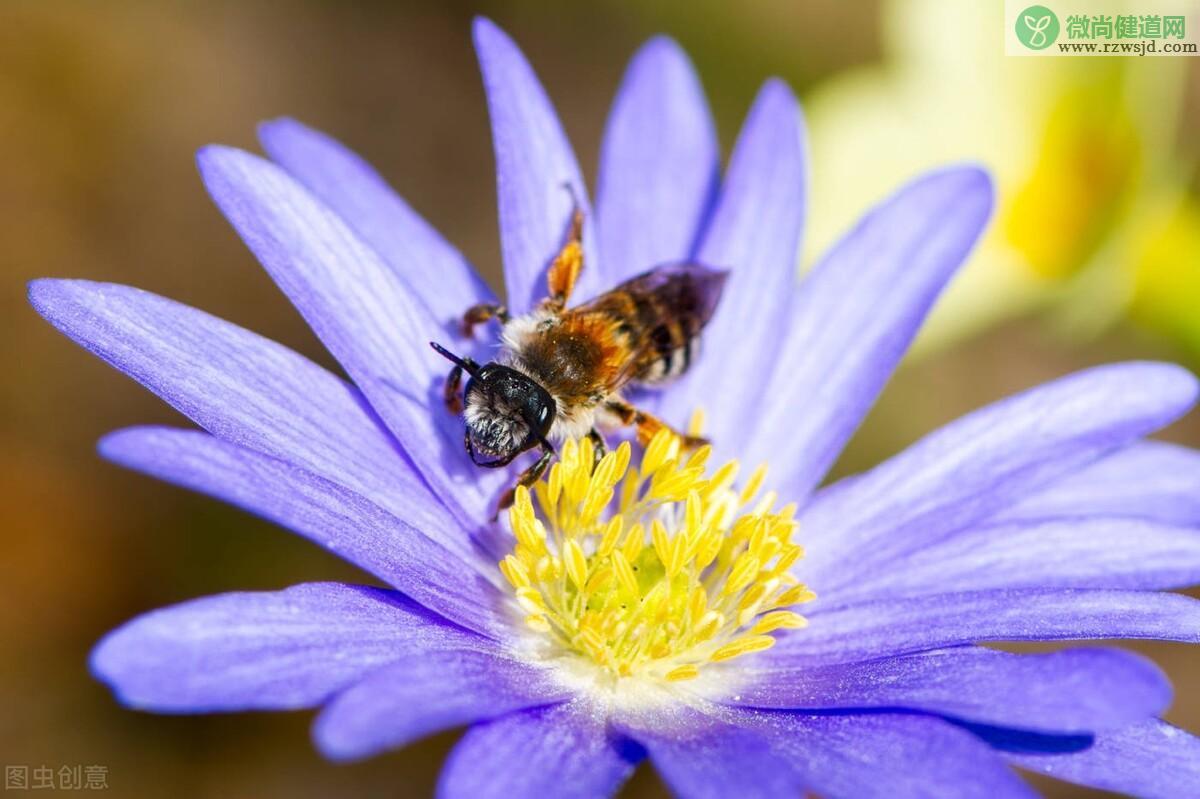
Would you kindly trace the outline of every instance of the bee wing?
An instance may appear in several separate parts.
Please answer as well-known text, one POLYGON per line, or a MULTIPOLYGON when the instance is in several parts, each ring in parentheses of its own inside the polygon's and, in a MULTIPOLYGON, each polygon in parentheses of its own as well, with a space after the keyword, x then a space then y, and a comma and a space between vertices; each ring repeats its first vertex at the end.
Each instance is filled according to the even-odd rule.
POLYGON ((651 296, 663 316, 645 330, 637 346, 631 353, 612 385, 613 391, 632 381, 657 382, 680 373, 687 368, 687 358, 677 364, 672 363, 672 353, 688 348, 714 314, 729 272, 691 263, 662 265, 632 278, 612 290, 634 296, 651 296), (658 375, 651 376, 656 364, 658 375))
POLYGON ((710 320, 717 306, 729 274, 728 270, 715 269, 692 263, 678 263, 661 265, 628 280, 618 286, 616 290, 635 294, 653 294, 662 298, 664 305, 677 315, 690 317, 698 325, 693 333, 698 333, 710 320))

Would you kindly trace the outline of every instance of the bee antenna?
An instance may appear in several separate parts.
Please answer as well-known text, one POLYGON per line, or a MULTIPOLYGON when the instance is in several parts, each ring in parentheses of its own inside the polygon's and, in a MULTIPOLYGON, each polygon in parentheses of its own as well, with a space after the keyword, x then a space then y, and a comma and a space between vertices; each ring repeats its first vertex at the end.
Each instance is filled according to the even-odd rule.
POLYGON ((471 358, 462 358, 454 354, 439 344, 431 341, 430 346, 439 354, 456 365, 461 367, 469 373, 474 378, 479 368, 478 364, 471 358))

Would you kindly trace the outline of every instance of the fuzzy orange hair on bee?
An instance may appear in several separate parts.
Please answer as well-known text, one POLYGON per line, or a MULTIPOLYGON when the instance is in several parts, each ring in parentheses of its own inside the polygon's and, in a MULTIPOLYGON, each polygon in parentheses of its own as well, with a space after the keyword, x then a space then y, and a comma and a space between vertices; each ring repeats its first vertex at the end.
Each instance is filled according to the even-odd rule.
MULTIPOLYGON (((530 486, 540 478, 555 454, 554 441, 591 437, 598 457, 606 450, 600 429, 634 425, 640 442, 647 443, 666 423, 626 402, 621 391, 630 386, 659 386, 687 371, 696 354, 700 333, 715 312, 728 272, 693 264, 670 264, 651 269, 574 308, 566 307, 583 265, 582 233, 583 213, 576 207, 567 240, 547 271, 548 296, 528 313, 513 317, 501 305, 481 304, 466 310, 461 325, 469 338, 477 325, 495 319, 501 323, 500 352, 494 361, 482 365, 431 342, 434 349, 454 364, 445 385, 444 398, 449 411, 466 417, 465 447, 475 465, 493 468, 505 466, 523 452, 540 446, 541 457, 518 477, 518 485, 530 486), (463 372, 470 377, 460 395, 463 372)), ((703 440, 681 434, 685 446, 697 446, 703 440)), ((501 500, 501 509, 511 503, 512 489, 501 500)))

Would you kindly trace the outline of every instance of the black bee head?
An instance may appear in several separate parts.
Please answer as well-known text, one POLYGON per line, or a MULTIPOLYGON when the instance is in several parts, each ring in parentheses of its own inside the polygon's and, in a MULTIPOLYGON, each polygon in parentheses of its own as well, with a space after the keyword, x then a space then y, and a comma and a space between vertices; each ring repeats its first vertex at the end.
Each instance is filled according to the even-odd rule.
POLYGON ((500 364, 490 363, 480 368, 467 384, 464 394, 465 404, 464 414, 467 426, 467 447, 474 463, 483 466, 500 466, 509 462, 518 454, 536 445, 547 436, 555 417, 555 404, 548 392, 526 375, 500 364))
POLYGON ((532 378, 509 367, 494 362, 479 366, 473 362, 456 358, 440 348, 435 347, 442 354, 466 370, 471 375, 464 392, 464 414, 467 428, 465 440, 467 451, 475 464, 486 467, 499 467, 508 464, 519 454, 546 440, 555 418, 556 404, 552 396, 532 378))

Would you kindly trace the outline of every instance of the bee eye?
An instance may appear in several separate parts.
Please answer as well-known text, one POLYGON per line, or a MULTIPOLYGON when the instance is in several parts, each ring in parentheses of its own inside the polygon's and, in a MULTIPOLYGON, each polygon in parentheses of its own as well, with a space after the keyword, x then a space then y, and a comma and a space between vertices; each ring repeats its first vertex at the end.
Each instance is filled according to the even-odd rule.
POLYGON ((543 405, 539 412, 539 422, 545 421, 548 414, 549 410, 548 406, 543 405))

